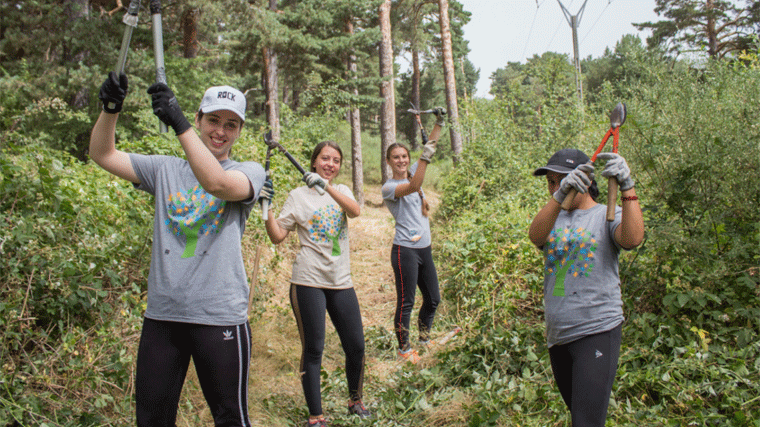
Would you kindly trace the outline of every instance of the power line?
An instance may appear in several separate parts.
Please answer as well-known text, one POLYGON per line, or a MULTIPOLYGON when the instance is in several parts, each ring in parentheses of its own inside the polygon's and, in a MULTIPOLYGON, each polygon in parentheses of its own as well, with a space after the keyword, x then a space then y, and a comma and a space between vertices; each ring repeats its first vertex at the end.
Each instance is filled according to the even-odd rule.
POLYGON ((591 31, 601 18, 604 14, 607 9, 614 0, 608 0, 608 3, 602 11, 589 29, 587 33, 586 33, 581 41, 581 43, 583 43, 590 33, 591 31))
POLYGON ((523 52, 521 56, 521 58, 525 58, 525 53, 527 50, 531 36, 532 32, 537 16, 540 5, 539 6, 538 0, 536 0, 536 2, 537 8, 535 14, 534 12, 534 17, 525 43, 523 52))

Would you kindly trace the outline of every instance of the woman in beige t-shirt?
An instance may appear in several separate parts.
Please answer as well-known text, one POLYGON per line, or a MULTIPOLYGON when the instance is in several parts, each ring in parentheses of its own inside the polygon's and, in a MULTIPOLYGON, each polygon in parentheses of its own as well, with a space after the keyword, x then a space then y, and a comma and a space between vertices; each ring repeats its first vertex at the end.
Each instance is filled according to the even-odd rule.
POLYGON ((307 185, 291 190, 278 218, 268 215, 266 229, 271 241, 278 245, 292 231, 296 231, 299 238, 300 248, 293 265, 290 292, 291 305, 298 325, 302 346, 300 367, 301 379, 309 412, 306 426, 328 426, 321 405, 320 371, 325 337, 325 313, 329 314, 341 341, 346 357, 346 371, 349 393, 348 412, 367 419, 371 415, 361 402, 364 365, 364 337, 360 309, 351 278, 347 219, 359 216, 361 210, 350 189, 342 184, 334 185, 331 180, 339 173, 343 157, 341 148, 334 141, 324 141, 316 146, 311 157, 310 171, 303 176, 307 185), (315 186, 325 190, 324 194, 317 193, 315 186))

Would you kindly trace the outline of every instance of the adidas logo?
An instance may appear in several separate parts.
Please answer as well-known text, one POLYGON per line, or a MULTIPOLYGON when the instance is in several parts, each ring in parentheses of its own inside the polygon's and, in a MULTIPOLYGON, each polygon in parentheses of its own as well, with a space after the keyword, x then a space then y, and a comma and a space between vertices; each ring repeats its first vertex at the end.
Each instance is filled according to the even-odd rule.
POLYGON ((234 339, 233 334, 232 336, 232 331, 231 331, 228 330, 223 332, 224 340, 230 340, 234 339))
POLYGON ((602 357, 604 355, 598 350, 596 350, 595 354, 596 358, 602 357))

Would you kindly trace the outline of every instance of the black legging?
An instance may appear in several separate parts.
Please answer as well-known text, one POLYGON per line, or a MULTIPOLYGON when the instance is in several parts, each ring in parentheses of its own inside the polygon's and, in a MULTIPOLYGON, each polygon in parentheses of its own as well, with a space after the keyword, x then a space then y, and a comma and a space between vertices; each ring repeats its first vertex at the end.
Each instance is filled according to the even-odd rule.
POLYGON ((195 367, 201 387, 214 419, 215 426, 244 427, 250 426, 247 409, 248 370, 250 364, 251 334, 249 323, 229 326, 213 326, 154 320, 145 317, 138 349, 135 386, 137 426, 174 426, 181 392, 191 357, 195 367))
POLYGON ((429 335, 440 299, 440 293, 436 269, 433 261, 431 245, 425 248, 410 248, 394 244, 391 253, 391 262, 395 275, 397 298, 396 310, 394 317, 394 326, 400 350, 406 350, 410 348, 409 333, 411 314, 415 300, 416 288, 419 287, 423 300, 418 317, 418 327, 420 340, 426 341, 430 339, 429 335))
POLYGON ((554 376, 563 399, 571 412, 572 427, 603 427, 605 423, 610 396, 617 369, 621 343, 622 324, 609 331, 587 336, 567 344, 553 346, 549 349, 551 364, 554 376))
POLYGON ((299 330, 302 346, 302 353, 300 367, 302 384, 310 415, 322 415, 320 373, 325 337, 325 313, 329 313, 345 353, 345 368, 350 400, 361 400, 363 380, 365 346, 361 314, 356 294, 353 288, 335 290, 290 284, 290 298, 292 307, 299 330))

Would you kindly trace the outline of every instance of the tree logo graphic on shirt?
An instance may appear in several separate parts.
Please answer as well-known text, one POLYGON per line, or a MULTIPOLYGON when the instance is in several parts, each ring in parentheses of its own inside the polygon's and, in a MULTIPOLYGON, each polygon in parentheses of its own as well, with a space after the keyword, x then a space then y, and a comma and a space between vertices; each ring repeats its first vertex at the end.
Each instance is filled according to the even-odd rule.
POLYGON ((582 228, 572 230, 557 228, 551 234, 545 248, 545 254, 547 261, 545 269, 547 274, 552 274, 556 276, 553 296, 565 297, 564 281, 569 273, 573 278, 582 275, 587 276, 593 269, 594 254, 597 248, 597 241, 591 233, 582 228))
POLYGON ((210 195, 198 184, 193 189, 186 192, 178 192, 170 195, 167 201, 167 209, 168 217, 164 222, 171 233, 178 237, 186 236, 186 243, 182 258, 186 258, 194 256, 199 236, 214 233, 218 233, 223 222, 222 216, 226 202, 210 195))
POLYGON ((347 223, 344 212, 335 205, 331 204, 323 207, 314 212, 309 222, 309 231, 312 241, 317 242, 332 242, 332 256, 340 256, 341 254, 339 243, 339 238, 345 238, 346 225, 347 223))

